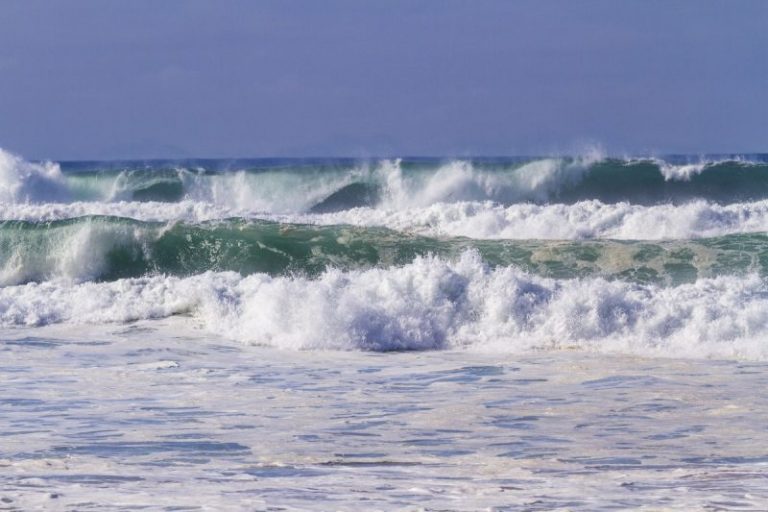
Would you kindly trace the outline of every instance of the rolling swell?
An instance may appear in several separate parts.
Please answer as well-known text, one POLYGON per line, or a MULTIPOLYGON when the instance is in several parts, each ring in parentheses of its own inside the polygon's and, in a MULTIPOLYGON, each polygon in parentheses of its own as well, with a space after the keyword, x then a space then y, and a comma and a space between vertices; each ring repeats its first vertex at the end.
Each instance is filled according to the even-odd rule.
POLYGON ((490 268, 512 266, 535 275, 564 279, 598 277, 643 283, 674 285, 722 275, 768 274, 768 234, 742 234, 695 240, 661 241, 628 241, 608 240, 576 241, 512 240, 476 240, 465 238, 436 238, 420 236, 375 227, 317 226, 231 219, 197 224, 146 222, 116 217, 90 216, 50 222, 8 221, 0 222, 0 284, 9 285, 62 278, 77 281, 106 281, 150 275, 189 276, 210 271, 234 271, 244 275, 256 274, 317 276, 330 269, 347 270, 406 265, 416 258, 429 255, 454 260, 467 251, 475 251, 490 268))

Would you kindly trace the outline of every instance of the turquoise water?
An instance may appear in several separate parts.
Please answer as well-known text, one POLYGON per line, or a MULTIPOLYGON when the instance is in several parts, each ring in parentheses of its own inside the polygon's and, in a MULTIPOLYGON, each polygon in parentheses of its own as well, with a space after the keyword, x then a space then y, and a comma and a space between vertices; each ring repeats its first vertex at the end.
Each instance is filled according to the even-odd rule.
POLYGON ((63 270, 59 263, 73 244, 84 244, 82 274, 68 277, 104 281, 148 275, 189 276, 208 271, 234 271, 244 275, 254 274, 315 276, 331 268, 347 270, 397 266, 411 262, 415 257, 433 255, 453 260, 467 250, 474 250, 491 267, 514 266, 536 275, 555 278, 601 277, 632 282, 671 285, 693 282, 700 277, 758 274, 764 276, 768 271, 768 236, 762 233, 736 234, 702 239, 655 241, 603 240, 479 240, 462 237, 427 237, 376 227, 302 225, 243 219, 226 219, 196 224, 149 222, 117 217, 89 216, 57 221, 0 221, 0 267, 5 269, 6 285, 62 277, 63 270))

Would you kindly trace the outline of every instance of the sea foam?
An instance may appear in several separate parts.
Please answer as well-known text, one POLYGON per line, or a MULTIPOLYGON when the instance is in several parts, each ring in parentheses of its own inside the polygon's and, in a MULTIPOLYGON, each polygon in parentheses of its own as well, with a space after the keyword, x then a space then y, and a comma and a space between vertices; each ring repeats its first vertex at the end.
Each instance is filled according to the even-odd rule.
POLYGON ((443 203, 406 209, 360 208, 321 214, 276 214, 267 212, 223 207, 203 202, 185 200, 175 203, 145 202, 119 202, 113 203, 91 202, 33 204, 0 203, 0 219, 13 219, 31 221, 50 221, 94 215, 123 217, 146 221, 198 223, 227 218, 259 219, 285 223, 325 225, 349 224, 355 226, 376 226, 428 236, 459 236, 481 239, 568 239, 572 240, 604 238, 630 240, 653 240, 710 237, 741 233, 768 231, 768 200, 723 205, 701 200, 678 205, 668 204, 645 206, 626 203, 607 204, 596 200, 584 201, 573 204, 554 204, 540 205, 527 203, 505 206, 490 202, 443 203))
POLYGON ((657 240, 664 239, 719 236, 736 233, 748 233, 768 230, 768 204, 766 200, 725 205, 700 200, 678 205, 668 204, 645 206, 626 203, 608 204, 595 200, 569 204, 551 204, 541 205, 528 203, 505 206, 489 202, 440 203, 427 207, 402 210, 392 210, 361 208, 319 216, 307 215, 267 215, 263 217, 283 222, 330 224, 347 224, 361 226, 380 226, 432 236, 459 236, 484 239, 579 239, 605 238, 631 240, 657 240))
POLYGON ((291 349, 325 349, 385 351, 459 348, 508 352, 572 349, 672 357, 706 357, 764 359, 768 356, 768 302, 763 281, 756 276, 700 279, 693 283, 668 288, 599 279, 552 280, 527 274, 514 267, 488 268, 475 252, 469 251, 453 262, 433 257, 420 257, 403 267, 344 272, 330 269, 316 279, 258 274, 244 277, 232 272, 202 274, 186 278, 158 276, 99 283, 48 282, 0 288, 0 323, 5 327, 71 323, 124 322, 186 314, 214 333, 245 342, 291 349))

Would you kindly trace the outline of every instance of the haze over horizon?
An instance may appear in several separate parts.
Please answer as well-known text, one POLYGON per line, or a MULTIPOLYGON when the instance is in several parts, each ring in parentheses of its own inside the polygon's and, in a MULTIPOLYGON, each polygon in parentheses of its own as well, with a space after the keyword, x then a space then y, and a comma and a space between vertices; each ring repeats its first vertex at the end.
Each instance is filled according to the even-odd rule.
POLYGON ((531 155, 573 153, 598 145, 610 154, 725 153, 768 152, 768 32, 768 1, 563 1, 394 1, 381 3, 334 0, 326 2, 168 1, 164 2, 75 0, 65 3, 34 1, 0 3, 0 147, 30 159, 225 158, 234 157, 531 155))

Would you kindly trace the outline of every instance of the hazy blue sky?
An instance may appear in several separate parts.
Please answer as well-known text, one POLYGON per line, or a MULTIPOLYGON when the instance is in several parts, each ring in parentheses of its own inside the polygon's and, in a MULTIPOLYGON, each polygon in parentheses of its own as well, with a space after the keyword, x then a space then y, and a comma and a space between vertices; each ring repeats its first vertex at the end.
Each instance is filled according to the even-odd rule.
POLYGON ((612 152, 768 152, 768 0, 641 0, 635 1, 517 0, 294 1, 0 0, 0 146, 33 158, 105 158, 167 156, 416 155, 519 154, 567 152, 595 142, 612 152))

